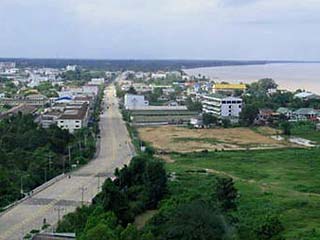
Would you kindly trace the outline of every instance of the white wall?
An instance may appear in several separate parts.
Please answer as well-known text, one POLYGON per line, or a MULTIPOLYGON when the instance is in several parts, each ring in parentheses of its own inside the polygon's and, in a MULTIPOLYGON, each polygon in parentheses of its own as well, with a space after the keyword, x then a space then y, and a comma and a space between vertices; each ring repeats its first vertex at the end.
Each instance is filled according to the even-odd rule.
POLYGON ((76 129, 80 129, 81 128, 83 123, 82 120, 76 119, 60 119, 62 120, 58 120, 57 125, 59 127, 63 129, 65 129, 69 130, 70 133, 73 133, 76 129))
POLYGON ((126 94, 124 98, 124 103, 125 109, 129 109, 127 110, 133 109, 138 107, 142 107, 147 106, 149 105, 148 101, 146 101, 144 96, 142 95, 140 95, 126 94))

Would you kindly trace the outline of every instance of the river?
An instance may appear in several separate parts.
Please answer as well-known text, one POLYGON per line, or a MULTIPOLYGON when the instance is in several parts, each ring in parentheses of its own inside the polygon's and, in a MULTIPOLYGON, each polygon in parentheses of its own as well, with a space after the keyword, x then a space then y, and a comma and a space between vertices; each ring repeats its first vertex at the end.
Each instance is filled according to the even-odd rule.
POLYGON ((273 78, 279 85, 280 89, 292 90, 303 89, 320 94, 320 63, 272 63, 274 64, 256 65, 234 66, 212 67, 189 69, 183 70, 190 75, 203 75, 217 81, 226 81, 232 83, 249 83, 264 78, 273 78))

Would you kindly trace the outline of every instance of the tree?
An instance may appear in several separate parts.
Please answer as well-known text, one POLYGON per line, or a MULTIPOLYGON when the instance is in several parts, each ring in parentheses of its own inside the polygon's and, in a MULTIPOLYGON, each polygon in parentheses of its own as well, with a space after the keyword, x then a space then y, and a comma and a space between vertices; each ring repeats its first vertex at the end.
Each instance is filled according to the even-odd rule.
POLYGON ((212 115, 213 114, 204 113, 202 116, 203 120, 203 124, 206 126, 210 126, 212 124, 216 124, 218 122, 218 118, 212 115))
POLYGON ((133 86, 131 86, 127 92, 127 93, 132 94, 137 94, 137 92, 133 86))
POLYGON ((80 240, 90 240, 94 239, 105 240, 119 240, 119 237, 117 233, 114 229, 112 229, 107 225, 103 223, 98 223, 97 225, 91 228, 84 233, 80 238, 80 240))
POLYGON ((199 101, 194 101, 190 98, 192 97, 188 97, 186 101, 186 105, 189 111, 194 111, 201 112, 202 110, 202 103, 199 101))
POLYGON ((162 162, 158 160, 149 160, 146 166, 146 170, 144 174, 145 182, 146 180, 145 184, 147 188, 148 198, 148 202, 146 203, 146 207, 149 208, 154 209, 167 191, 167 180, 166 171, 165 171, 163 162, 162 162))
POLYGON ((121 232, 120 236, 120 240, 140 240, 139 233, 136 227, 132 224, 128 224, 128 226, 121 232))
POLYGON ((225 129, 226 128, 230 127, 231 123, 230 119, 228 118, 223 118, 222 121, 222 125, 225 129))
POLYGON ((180 205, 171 215, 169 220, 166 225, 166 228, 161 239, 180 240, 220 240, 225 239, 225 227, 226 227, 221 214, 209 204, 203 201, 198 200, 187 204, 180 205))
POLYGON ((283 121, 280 125, 280 126, 282 130, 283 134, 288 136, 291 135, 291 130, 292 126, 291 126, 290 122, 286 121, 283 121))
POLYGON ((216 195, 217 199, 221 206, 224 211, 227 211, 236 210, 237 206, 237 198, 238 194, 237 190, 234 185, 233 179, 231 178, 220 178, 220 176, 217 180, 216 189, 216 195))
POLYGON ((278 217, 274 215, 266 214, 268 215, 264 216, 258 224, 259 224, 256 230, 257 239, 262 240, 283 240, 282 233, 284 231, 284 227, 282 223, 278 217))
POLYGON ((259 112, 259 110, 257 106, 253 104, 245 104, 240 114, 240 120, 241 124, 246 125, 244 126, 249 126, 253 124, 255 119, 257 116, 259 112))

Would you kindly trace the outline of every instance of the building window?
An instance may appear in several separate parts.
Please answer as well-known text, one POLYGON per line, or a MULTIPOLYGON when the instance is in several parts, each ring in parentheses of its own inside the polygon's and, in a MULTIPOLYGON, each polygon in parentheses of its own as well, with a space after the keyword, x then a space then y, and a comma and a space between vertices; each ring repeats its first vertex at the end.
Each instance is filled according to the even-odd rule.
POLYGON ((229 105, 230 110, 231 109, 231 105, 229 105))
POLYGON ((239 105, 239 108, 242 108, 242 105, 239 105))
POLYGON ((78 125, 75 126, 76 128, 80 128, 80 126, 78 125))

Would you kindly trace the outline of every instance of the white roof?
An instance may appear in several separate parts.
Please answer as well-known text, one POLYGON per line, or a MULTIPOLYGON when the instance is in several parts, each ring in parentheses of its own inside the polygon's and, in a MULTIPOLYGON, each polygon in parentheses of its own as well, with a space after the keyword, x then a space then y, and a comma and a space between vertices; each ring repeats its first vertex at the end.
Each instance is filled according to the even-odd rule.
POLYGON ((186 106, 147 106, 139 107, 140 106, 136 107, 132 110, 164 110, 162 111, 171 110, 188 110, 186 106))
POLYGON ((302 93, 298 93, 293 96, 299 98, 304 98, 314 95, 312 92, 300 92, 302 93))

